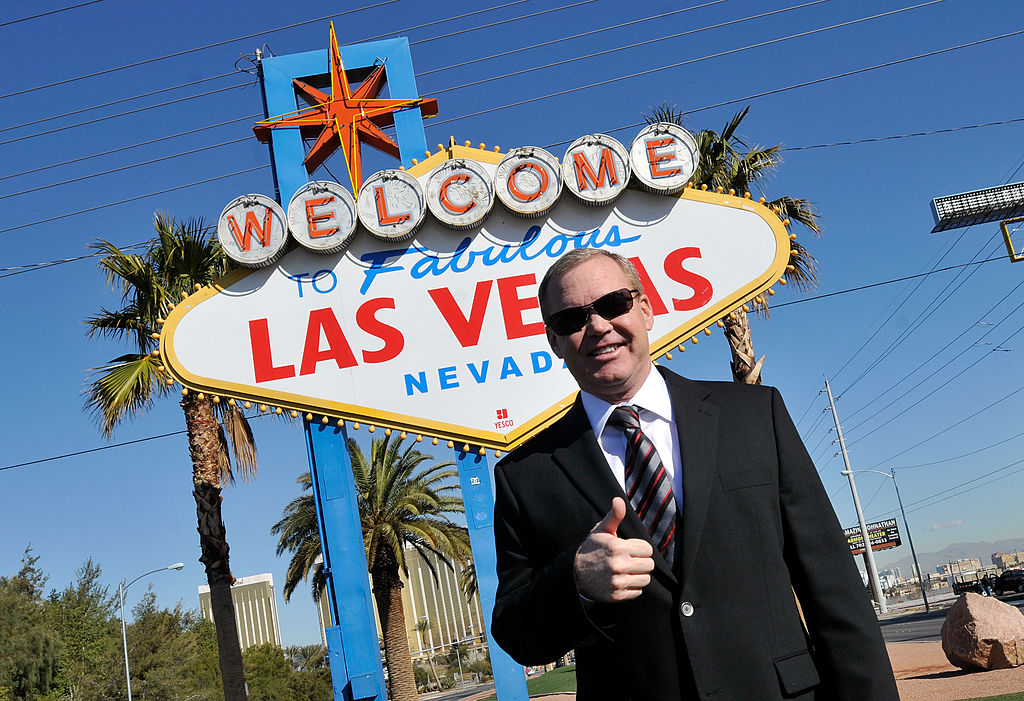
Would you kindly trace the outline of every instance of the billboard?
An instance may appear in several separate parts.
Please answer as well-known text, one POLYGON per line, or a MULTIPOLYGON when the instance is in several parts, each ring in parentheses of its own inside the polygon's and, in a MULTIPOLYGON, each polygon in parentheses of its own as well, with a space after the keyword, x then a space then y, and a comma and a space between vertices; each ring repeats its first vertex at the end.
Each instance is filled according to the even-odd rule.
POLYGON ((558 418, 572 404, 578 387, 548 345, 536 298, 537 284, 554 260, 570 248, 599 248, 624 255, 636 264, 655 313, 650 347, 655 358, 668 354, 781 279, 790 261, 790 240, 783 222, 763 204, 743 196, 674 186, 659 189, 629 175, 640 167, 648 180, 689 178, 694 157, 685 139, 665 130, 645 137, 646 148, 614 149, 602 134, 577 140, 560 162, 542 149, 515 149, 508 154, 451 144, 407 170, 383 171, 367 179, 353 205, 328 183, 300 190, 286 209, 261 195, 240 196, 226 207, 218 227, 226 250, 251 269, 240 270, 187 298, 170 313, 161 336, 160 350, 173 377, 191 390, 303 413, 310 420, 403 431, 425 439, 509 450, 558 418))
MULTIPOLYGON (((896 518, 867 524, 872 551, 882 550, 898 546, 902 543, 900 537, 896 518)), ((861 554, 865 552, 862 532, 859 526, 844 529, 844 534, 847 539, 852 555, 861 554)))

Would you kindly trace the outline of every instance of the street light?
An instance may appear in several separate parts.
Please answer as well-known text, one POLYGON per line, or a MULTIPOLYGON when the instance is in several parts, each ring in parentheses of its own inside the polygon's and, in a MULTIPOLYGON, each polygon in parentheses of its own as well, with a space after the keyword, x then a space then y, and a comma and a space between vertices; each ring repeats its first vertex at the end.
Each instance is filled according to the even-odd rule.
POLYGON ((152 570, 144 573, 135 578, 126 584, 122 581, 119 585, 118 593, 120 605, 123 644, 126 672, 126 677, 128 696, 128 701, 132 701, 132 692, 131 687, 129 665, 124 612, 124 598, 126 589, 140 579, 154 573, 169 570, 179 571, 184 568, 184 563, 179 562, 169 566, 152 570))
MULTIPOLYGON (((883 476, 892 479, 896 493, 899 505, 912 554, 913 561, 922 595, 926 613, 930 611, 930 608, 926 593, 926 589, 912 539, 911 530, 907 519, 895 476, 895 468, 891 468, 891 472, 887 473, 871 469, 865 469, 853 471, 854 472, 872 472, 883 476)), ((848 474, 844 470, 842 474, 848 474)), ((866 546, 870 548, 870 543, 866 546)))

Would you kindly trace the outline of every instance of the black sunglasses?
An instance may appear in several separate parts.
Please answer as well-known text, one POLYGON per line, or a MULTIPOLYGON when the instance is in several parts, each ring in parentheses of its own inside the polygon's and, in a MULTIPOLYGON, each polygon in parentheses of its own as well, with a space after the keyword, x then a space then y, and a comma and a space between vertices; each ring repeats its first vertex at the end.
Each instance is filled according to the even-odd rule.
POLYGON ((553 314, 545 321, 546 326, 555 334, 561 336, 570 335, 583 328, 587 323, 591 314, 597 314, 606 320, 614 319, 632 310, 634 295, 640 294, 639 290, 623 288, 609 293, 593 301, 590 305, 566 308, 553 314))

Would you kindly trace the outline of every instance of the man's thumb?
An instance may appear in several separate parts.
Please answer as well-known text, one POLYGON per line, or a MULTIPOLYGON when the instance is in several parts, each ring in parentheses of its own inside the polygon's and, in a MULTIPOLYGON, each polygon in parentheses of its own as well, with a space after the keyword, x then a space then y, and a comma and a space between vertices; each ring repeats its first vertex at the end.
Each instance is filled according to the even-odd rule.
POLYGON ((612 505, 610 510, 600 522, 594 527, 593 532, 606 533, 612 535, 616 535, 619 526, 626 514, 625 503, 623 499, 619 497, 615 497, 612 501, 612 505))

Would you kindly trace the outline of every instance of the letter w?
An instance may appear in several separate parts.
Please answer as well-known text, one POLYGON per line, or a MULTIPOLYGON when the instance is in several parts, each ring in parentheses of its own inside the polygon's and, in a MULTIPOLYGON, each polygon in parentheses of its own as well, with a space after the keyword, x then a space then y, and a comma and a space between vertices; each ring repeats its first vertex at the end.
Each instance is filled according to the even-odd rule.
POLYGON ((614 165, 612 152, 610 148, 604 147, 601 153, 598 172, 596 175, 590 162, 582 152, 575 152, 573 156, 578 187, 581 192, 589 187, 597 189, 605 186, 606 177, 610 185, 618 185, 617 173, 614 165))
POLYGON ((261 226, 254 211, 250 210, 246 212, 244 233, 240 232, 234 215, 228 215, 228 227, 242 251, 250 250, 252 232, 256 231, 258 240, 263 247, 269 246, 271 242, 272 216, 272 211, 268 206, 265 210, 263 225, 261 226))

